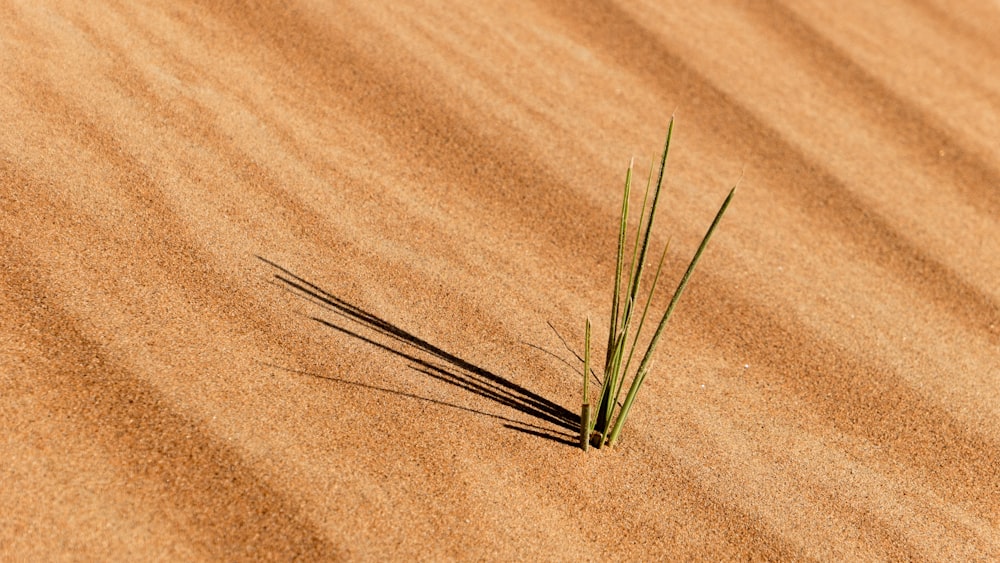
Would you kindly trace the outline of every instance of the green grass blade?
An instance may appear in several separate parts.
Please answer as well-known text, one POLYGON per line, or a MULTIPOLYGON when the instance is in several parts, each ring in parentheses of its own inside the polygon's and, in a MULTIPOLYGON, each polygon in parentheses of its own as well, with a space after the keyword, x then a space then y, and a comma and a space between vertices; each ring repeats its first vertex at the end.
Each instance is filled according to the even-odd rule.
MULTIPOLYGON (((675 119, 671 117, 668 129, 663 153, 661 157, 660 168, 645 226, 640 223, 637 233, 637 241, 641 238, 638 255, 633 254, 632 262, 634 269, 630 274, 630 286, 624 310, 621 314, 615 313, 621 317, 619 337, 617 343, 620 348, 608 353, 605 379, 607 384, 602 390, 602 397, 598 413, 597 426, 605 436, 610 427, 617 402, 615 398, 619 392, 623 374, 621 370, 625 344, 631 323, 641 279, 656 211, 662 190, 662 182, 675 119)), ((622 254, 623 236, 626 218, 623 216, 622 228, 619 240, 619 262, 616 276, 620 276, 622 254)), ((616 277, 616 284, 621 282, 616 277)), ((616 285, 616 293, 620 287, 616 285)))
POLYGON ((607 440, 608 447, 612 447, 616 444, 619 435, 639 390, 643 383, 648 371, 639 371, 636 376, 633 385, 631 386, 620 410, 618 418, 607 440))
MULTIPOLYGON (((662 270, 669 247, 669 240, 661 256, 654 278, 649 291, 645 305, 633 338, 632 344, 629 349, 629 353, 621 373, 627 374, 633 358, 634 353, 637 347, 638 341, 644 325, 662 270)), ((613 399, 613 404, 617 405, 618 401, 625 379, 623 376, 619 381, 613 399)))
POLYGON ((633 381, 610 435, 607 440, 609 446, 613 446, 629 413, 632 403, 648 372, 656 346, 672 313, 712 235, 720 222, 736 191, 739 181, 737 185, 733 187, 717 213, 676 289, 672 298, 656 330, 637 371, 637 376, 633 381))
POLYGON ((589 390, 590 368, 590 359, 591 323, 589 317, 587 317, 585 325, 585 339, 584 362, 583 403, 585 404, 589 403, 590 394, 589 390))
MULTIPOLYGON (((661 157, 660 168, 646 222, 644 228, 641 221, 637 233, 636 243, 639 248, 638 257, 634 253, 632 261, 634 269, 631 273, 627 305, 622 317, 622 332, 627 333, 632 323, 632 317, 637 299, 647 255, 653 225, 663 185, 663 179, 667 157, 672 137, 674 118, 671 116, 663 152, 661 157), (641 237, 641 245, 637 244, 641 237)), ((612 411, 615 404, 612 402, 612 411)), ((642 214, 645 215, 645 208, 642 214)))
POLYGON ((634 158, 630 163, 627 171, 623 194, 616 259, 615 285, 613 293, 611 317, 609 323, 609 329, 604 368, 604 378, 596 418, 596 426, 604 428, 610 425, 613 405, 608 401, 609 394, 608 389, 613 387, 614 381, 609 379, 613 371, 612 364, 615 353, 616 343, 619 338, 619 325, 622 273, 624 262, 624 249, 627 236, 627 227, 629 211, 629 204, 634 162, 634 158))
MULTIPOLYGON (((623 213, 619 236, 618 259, 616 271, 616 299, 613 307, 614 319, 619 320, 616 326, 620 327, 613 335, 609 333, 609 345, 605 367, 605 385, 603 389, 597 417, 597 428, 605 432, 610 426, 616 404, 614 398, 620 385, 616 374, 621 375, 621 362, 624 355, 623 351, 612 348, 613 342, 619 342, 621 347, 625 344, 631 323, 641 278, 658 201, 662 190, 662 181, 675 118, 671 117, 668 129, 657 182, 644 229, 641 220, 637 234, 636 242, 641 238, 638 255, 633 254, 628 295, 623 312, 619 312, 620 303, 617 297, 620 290, 620 279, 622 268, 624 238, 627 227, 627 216, 623 213)), ((630 163, 629 178, 630 180, 634 161, 630 163)), ((645 215, 645 201, 648 197, 648 189, 644 201, 643 217, 645 215)), ((627 182, 627 192, 631 182, 627 182)))
POLYGON ((606 350, 605 369, 606 371, 611 357, 613 343, 617 336, 622 273, 624 257, 624 247, 626 236, 630 194, 634 161, 632 159, 627 170, 622 203, 616 262, 615 284, 613 295, 611 317, 609 325, 609 331, 608 344, 606 350))
MULTIPOLYGON (((639 245, 642 238, 642 226, 646 218, 647 203, 648 203, 654 167, 654 162, 651 162, 643 197, 640 215, 633 245, 629 269, 629 277, 625 287, 632 288, 634 281, 639 276, 635 275, 642 272, 636 268, 639 251, 639 245)), ((619 329, 623 331, 627 329, 631 318, 630 311, 626 310, 619 329)))
POLYGON ((595 429, 605 436, 612 423, 614 411, 616 404, 613 400, 612 392, 619 386, 619 382, 622 376, 621 368, 624 351, 624 345, 626 338, 626 333, 622 332, 614 342, 613 349, 609 371, 605 377, 605 383, 602 387, 600 404, 603 409, 604 417, 601 417, 601 411, 599 411, 599 417, 595 424, 595 429))
POLYGON ((580 443, 583 450, 588 452, 589 446, 589 439, 591 431, 590 419, 591 417, 591 411, 589 385, 590 373, 590 355, 591 325, 589 317, 586 319, 585 330, 584 367, 583 374, 583 397, 581 413, 581 428, 580 443))
POLYGON ((667 158, 672 137, 672 133, 674 125, 674 118, 671 117, 668 127, 664 149, 661 158, 660 168, 656 185, 646 224, 642 236, 642 242, 629 294, 634 304, 637 295, 640 283, 642 270, 644 266, 655 216, 662 191, 662 186, 666 163, 667 158))
MULTIPOLYGON (((655 163, 651 162, 643 197, 640 215, 633 245, 629 269, 629 277, 625 287, 633 288, 633 280, 639 280, 642 269, 637 267, 640 242, 643 238, 642 225, 646 218, 646 214, 655 163)), ((626 343, 632 320, 633 308, 635 304, 635 293, 631 292, 624 311, 621 316, 619 330, 623 338, 622 343, 626 343)), ((617 403, 617 398, 625 379, 624 375, 628 373, 627 369, 622 370, 619 364, 614 371, 622 376, 616 379, 616 384, 611 388, 615 390, 609 401, 609 413, 612 413, 617 403)), ((636 337, 642 329, 640 324, 636 337)), ((628 356, 632 355, 631 349, 628 356)))

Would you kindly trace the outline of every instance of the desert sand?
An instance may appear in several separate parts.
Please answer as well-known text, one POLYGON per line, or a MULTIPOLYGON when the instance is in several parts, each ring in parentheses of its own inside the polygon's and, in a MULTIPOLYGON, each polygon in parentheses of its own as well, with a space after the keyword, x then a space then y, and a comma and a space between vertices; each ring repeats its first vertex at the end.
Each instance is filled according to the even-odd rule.
POLYGON ((139 1, 10 0, 0 7, 0 560, 274 560, 463 561, 872 560, 983 561, 1000 559, 1000 40, 1000 3, 985 0, 769 1, 538 0, 521 2, 139 1), (671 114, 677 119, 652 252, 670 242, 665 284, 652 306, 661 310, 728 189, 743 175, 737 195, 675 312, 619 445, 585 453, 576 445, 585 318, 595 322, 595 357, 604 358, 622 181, 633 156, 642 177, 658 155, 671 114))

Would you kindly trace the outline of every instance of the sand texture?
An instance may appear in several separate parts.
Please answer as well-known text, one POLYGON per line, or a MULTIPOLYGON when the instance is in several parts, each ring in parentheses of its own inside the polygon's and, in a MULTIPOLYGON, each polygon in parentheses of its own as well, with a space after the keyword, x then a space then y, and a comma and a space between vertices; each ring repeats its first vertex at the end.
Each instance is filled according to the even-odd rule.
POLYGON ((779 1, 569 0, 501 1, 2 0, 0 18, 0 560, 345 560, 349 561, 1000 560, 1000 35, 1000 3, 991 0, 779 1), (595 357, 604 358, 622 183, 632 156, 643 179, 660 150, 671 113, 677 121, 652 254, 670 242, 664 289, 652 304, 661 310, 724 196, 743 173, 742 184, 672 320, 617 448, 585 453, 576 447, 584 321, 594 320, 595 357))

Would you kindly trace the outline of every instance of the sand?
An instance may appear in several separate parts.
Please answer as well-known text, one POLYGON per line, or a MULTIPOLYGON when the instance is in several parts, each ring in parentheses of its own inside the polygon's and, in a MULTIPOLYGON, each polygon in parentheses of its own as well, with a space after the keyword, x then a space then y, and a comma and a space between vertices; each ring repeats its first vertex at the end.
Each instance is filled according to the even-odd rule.
POLYGON ((31 0, 0 3, 0 557, 4 560, 916 560, 1000 560, 1000 42, 1000 3, 983 1, 701 2, 539 0, 535 2, 107 1, 31 0), (631 157, 642 175, 658 155, 671 113, 677 121, 653 252, 671 240, 665 284, 675 284, 729 187, 743 174, 739 191, 677 309, 617 448, 584 452, 575 446, 584 319, 594 319, 596 357, 603 357, 622 182, 631 157))

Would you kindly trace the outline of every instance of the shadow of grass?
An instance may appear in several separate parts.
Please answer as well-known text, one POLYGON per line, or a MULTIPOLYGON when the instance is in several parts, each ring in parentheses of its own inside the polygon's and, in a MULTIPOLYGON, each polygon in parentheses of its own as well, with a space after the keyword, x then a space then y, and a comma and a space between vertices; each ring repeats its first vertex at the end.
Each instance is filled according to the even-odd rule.
POLYGON ((354 305, 350 304, 266 258, 256 257, 275 269, 274 282, 284 290, 333 312, 356 327, 348 328, 317 316, 309 317, 315 322, 406 360, 415 371, 515 410, 548 425, 540 426, 400 391, 378 387, 368 384, 276 366, 271 367, 314 377, 425 401, 495 418, 504 422, 507 428, 569 445, 575 445, 574 433, 578 431, 580 423, 579 415, 511 381, 452 354, 354 305), (358 328, 373 332, 371 337, 360 334, 358 328))

